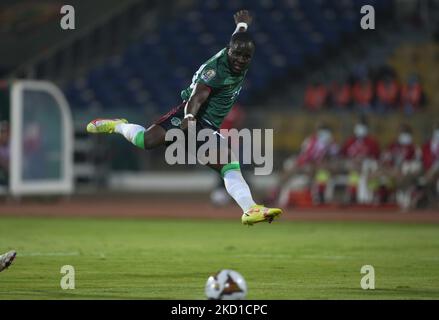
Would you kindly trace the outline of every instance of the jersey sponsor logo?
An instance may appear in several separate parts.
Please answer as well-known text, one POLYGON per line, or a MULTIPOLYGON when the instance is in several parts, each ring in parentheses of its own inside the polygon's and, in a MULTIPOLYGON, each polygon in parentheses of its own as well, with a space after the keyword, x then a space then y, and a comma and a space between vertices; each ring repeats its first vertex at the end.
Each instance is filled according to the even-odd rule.
POLYGON ((173 117, 171 120, 171 124, 174 126, 179 127, 181 124, 181 119, 177 118, 178 117, 173 117))
POLYGON ((207 69, 202 73, 201 78, 203 80, 206 82, 207 82, 213 79, 216 75, 216 71, 212 69, 207 69))

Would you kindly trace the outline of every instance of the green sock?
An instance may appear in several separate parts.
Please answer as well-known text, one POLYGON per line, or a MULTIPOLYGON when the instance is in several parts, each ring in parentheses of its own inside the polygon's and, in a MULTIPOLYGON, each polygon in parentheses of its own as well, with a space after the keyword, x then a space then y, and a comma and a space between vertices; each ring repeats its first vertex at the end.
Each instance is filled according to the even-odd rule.
POLYGON ((135 136, 132 142, 133 142, 133 144, 142 149, 144 149, 145 148, 144 143, 144 131, 139 131, 135 136))

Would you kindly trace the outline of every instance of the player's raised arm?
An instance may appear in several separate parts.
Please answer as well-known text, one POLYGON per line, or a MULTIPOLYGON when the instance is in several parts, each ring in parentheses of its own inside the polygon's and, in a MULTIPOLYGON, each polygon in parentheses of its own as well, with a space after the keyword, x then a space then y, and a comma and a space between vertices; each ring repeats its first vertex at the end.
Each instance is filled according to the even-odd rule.
POLYGON ((181 125, 181 129, 186 130, 188 126, 188 121, 195 121, 195 117, 199 110, 201 106, 207 100, 209 96, 211 91, 210 87, 206 85, 201 83, 197 83, 194 88, 192 93, 185 107, 185 115, 181 125))
POLYGON ((253 19, 248 10, 240 10, 234 14, 234 19, 237 26, 233 34, 237 33, 238 32, 245 32, 251 24, 253 19))

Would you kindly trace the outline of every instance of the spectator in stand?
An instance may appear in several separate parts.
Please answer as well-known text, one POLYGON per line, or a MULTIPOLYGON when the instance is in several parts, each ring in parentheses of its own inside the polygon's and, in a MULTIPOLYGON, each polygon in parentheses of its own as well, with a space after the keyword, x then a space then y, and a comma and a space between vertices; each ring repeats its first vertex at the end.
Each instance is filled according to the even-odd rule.
POLYGON ((352 93, 355 110, 362 114, 372 112, 372 101, 374 97, 374 92, 372 82, 368 77, 364 77, 354 83, 352 90, 352 93))
POLYGON ((351 86, 348 81, 344 81, 340 83, 336 81, 331 85, 331 90, 330 94, 331 102, 332 107, 336 110, 342 111, 346 111, 350 109, 352 100, 352 90, 351 86))
POLYGON ((365 118, 361 118, 357 122, 354 127, 354 135, 347 139, 347 140, 342 147, 341 154, 346 157, 363 159, 368 158, 378 159, 380 154, 380 150, 379 145, 377 141, 374 137, 370 135, 369 130, 369 126, 365 118))
POLYGON ((426 205, 430 205, 436 208, 439 208, 439 140, 439 121, 434 126, 431 138, 422 146, 423 175, 420 179, 418 192, 414 194, 412 201, 412 207, 416 207, 423 206, 419 203, 425 199, 426 205))
POLYGON ((385 113, 396 110, 399 100, 398 101, 399 95, 399 86, 395 78, 391 75, 385 75, 382 79, 377 82, 376 89, 376 111, 379 113, 385 113))
POLYGON ((421 171, 420 150, 413 141, 413 137, 412 128, 407 124, 402 124, 399 129, 397 136, 393 142, 389 144, 382 154, 379 168, 371 179, 375 181, 374 199, 376 204, 384 204, 389 202, 393 197, 402 208, 409 198, 411 193, 416 187, 416 182, 421 171))
POLYGON ((393 167, 397 167, 399 171, 402 170, 406 162, 412 161, 416 159, 417 148, 413 141, 413 133, 412 129, 409 124, 403 123, 400 127, 398 134, 394 141, 383 151, 382 158, 382 162, 386 165, 393 167))
POLYGON ((439 164, 439 123, 435 124, 431 138, 423 145, 422 150, 422 157, 424 169, 428 172, 428 171, 436 169, 439 164))
POLYGON ((7 185, 9 180, 9 169, 10 149, 10 145, 9 136, 10 138, 9 122, 5 120, 0 122, 0 185, 7 185))
POLYGON ((404 113, 410 115, 420 110, 425 103, 425 98, 423 90, 418 78, 416 75, 413 75, 408 79, 407 83, 403 84, 401 91, 401 102, 404 113))
POLYGON ((308 177, 308 183, 307 188, 311 191, 316 191, 316 201, 320 203, 325 201, 324 196, 330 177, 331 165, 331 161, 338 151, 338 147, 333 138, 332 129, 324 123, 320 123, 313 134, 308 137, 303 141, 301 150, 299 155, 289 157, 284 163, 284 169, 277 187, 272 193, 271 197, 268 201, 274 201, 284 206, 287 204, 289 189, 289 182, 296 174, 306 174, 308 177))
POLYGON ((308 85, 305 91, 304 104, 306 110, 311 111, 316 111, 324 109, 327 103, 328 95, 328 89, 321 81, 317 80, 308 85))
POLYGON ((368 192, 367 183, 369 174, 375 170, 377 166, 377 161, 380 155, 380 148, 376 139, 369 134, 369 127, 366 119, 361 117, 354 127, 354 135, 347 139, 341 148, 340 153, 344 160, 343 168, 339 168, 340 171, 348 167, 348 181, 345 194, 347 203, 353 204, 360 202, 365 203, 372 199, 368 192))

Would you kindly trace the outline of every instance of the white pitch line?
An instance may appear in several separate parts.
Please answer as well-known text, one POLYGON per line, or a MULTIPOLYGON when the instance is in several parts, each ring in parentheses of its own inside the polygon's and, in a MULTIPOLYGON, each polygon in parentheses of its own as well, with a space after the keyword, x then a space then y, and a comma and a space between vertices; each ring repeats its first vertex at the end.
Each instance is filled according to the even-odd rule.
POLYGON ((346 260, 357 259, 357 257, 347 256, 302 256, 298 256, 297 259, 308 259, 315 260, 313 259, 326 260, 346 260))
POLYGON ((78 256, 81 254, 78 252, 38 252, 22 253, 18 251, 17 253, 17 257, 26 257, 45 256, 78 256))

